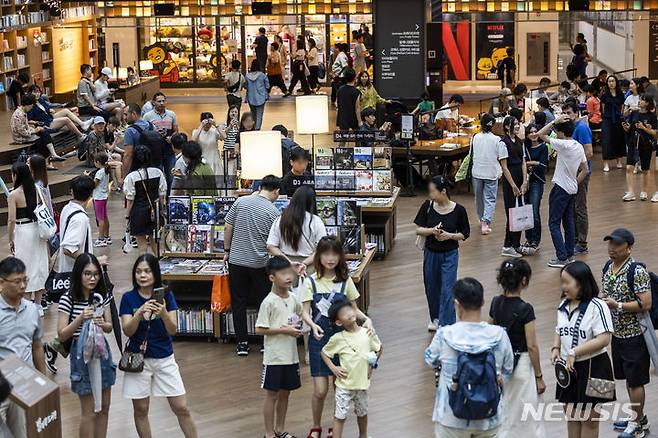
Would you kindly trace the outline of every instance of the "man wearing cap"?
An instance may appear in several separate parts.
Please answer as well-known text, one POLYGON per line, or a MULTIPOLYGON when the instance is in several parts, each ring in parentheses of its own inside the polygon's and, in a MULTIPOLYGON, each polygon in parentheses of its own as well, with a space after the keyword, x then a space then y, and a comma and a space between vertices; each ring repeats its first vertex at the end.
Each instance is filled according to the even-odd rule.
POLYGON ((119 118, 125 105, 122 100, 115 100, 113 96, 115 89, 109 89, 109 81, 112 75, 112 70, 108 67, 104 67, 101 71, 99 78, 95 82, 95 95, 97 100, 96 104, 105 111, 119 118))
POLYGON ((628 229, 618 228, 604 238, 608 245, 609 260, 604 267, 602 283, 603 299, 611 310, 614 330, 611 345, 614 374, 616 380, 625 380, 632 408, 636 414, 635 418, 614 423, 615 429, 623 431, 618 438, 629 438, 642 437, 649 428, 648 419, 644 413, 645 393, 644 385, 650 383, 650 357, 637 314, 651 309, 650 276, 643 265, 634 261, 631 254, 635 240, 633 234, 628 229))
POLYGON ((481 119, 481 131, 473 136, 471 146, 472 181, 475 197, 476 209, 481 225, 481 234, 486 235, 491 233, 491 226, 495 209, 498 185, 498 181, 502 174, 500 161, 508 158, 507 148, 500 138, 491 132, 496 119, 491 115, 484 113, 481 119))

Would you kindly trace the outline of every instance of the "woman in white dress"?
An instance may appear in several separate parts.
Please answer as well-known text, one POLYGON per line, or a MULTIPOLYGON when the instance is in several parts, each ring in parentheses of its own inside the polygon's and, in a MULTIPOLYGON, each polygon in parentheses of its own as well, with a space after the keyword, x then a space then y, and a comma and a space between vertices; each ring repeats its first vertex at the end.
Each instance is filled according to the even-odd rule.
POLYGON ((206 163, 212 168, 215 175, 219 175, 223 174, 222 161, 220 157, 218 144, 219 140, 224 140, 225 137, 223 131, 217 127, 213 114, 209 112, 202 112, 200 116, 200 123, 199 127, 193 130, 192 140, 198 143, 202 149, 202 155, 205 159, 206 163))
MULTIPOLYGON (((34 212, 38 203, 39 195, 29 168, 27 164, 22 162, 16 162, 12 167, 12 175, 14 187, 8 199, 8 226, 9 248, 10 254, 22 260, 26 266, 28 279, 28 285, 26 289, 27 298, 31 299, 33 294, 40 299, 44 290, 49 268, 49 264, 47 241, 40 239, 37 221, 34 212)), ((39 301, 37 306, 43 316, 43 312, 39 301)))

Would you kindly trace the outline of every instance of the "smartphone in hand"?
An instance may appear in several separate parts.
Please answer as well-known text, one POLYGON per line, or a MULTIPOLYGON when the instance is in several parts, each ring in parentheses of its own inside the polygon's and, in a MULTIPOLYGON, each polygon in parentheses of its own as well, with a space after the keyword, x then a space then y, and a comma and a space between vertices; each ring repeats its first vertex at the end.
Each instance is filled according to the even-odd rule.
POLYGON ((164 299, 166 291, 166 287, 158 287, 160 288, 155 288, 153 293, 152 298, 160 304, 164 304, 164 299))

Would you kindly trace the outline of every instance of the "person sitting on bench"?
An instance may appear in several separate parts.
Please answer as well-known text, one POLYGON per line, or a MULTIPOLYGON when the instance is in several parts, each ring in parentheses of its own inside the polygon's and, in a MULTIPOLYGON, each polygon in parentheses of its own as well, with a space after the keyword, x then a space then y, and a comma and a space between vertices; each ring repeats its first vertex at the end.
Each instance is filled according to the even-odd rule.
MULTIPOLYGON (((21 144, 31 144, 35 147, 36 152, 46 157, 50 161, 63 161, 66 159, 59 156, 56 152, 50 135, 45 127, 41 126, 32 126, 28 121, 27 113, 31 110, 36 101, 35 97, 31 94, 27 93, 21 97, 21 104, 15 110, 11 117, 10 126, 14 143, 21 144)), ((53 167, 49 166, 49 170, 57 170, 53 167)))
POLYGON ((110 114, 97 105, 95 86, 92 81, 93 73, 91 65, 87 64, 82 64, 80 68, 81 76, 76 92, 77 104, 80 116, 93 116, 91 117, 102 116, 107 120, 109 118, 110 114))
POLYGON ((82 131, 86 131, 90 128, 93 121, 92 119, 84 122, 68 109, 62 109, 57 112, 51 108, 50 104, 42 94, 41 90, 38 86, 33 84, 29 88, 29 93, 35 97, 35 103, 27 115, 29 121, 36 122, 47 128, 52 132, 64 129, 72 132, 82 139, 84 135, 82 131))

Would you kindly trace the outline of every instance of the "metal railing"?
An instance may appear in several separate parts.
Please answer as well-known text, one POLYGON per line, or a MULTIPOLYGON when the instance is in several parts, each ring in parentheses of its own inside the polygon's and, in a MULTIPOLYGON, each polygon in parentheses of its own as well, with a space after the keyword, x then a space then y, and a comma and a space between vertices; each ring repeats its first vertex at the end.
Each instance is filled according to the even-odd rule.
MULTIPOLYGON (((481 99, 478 101, 480 110, 479 113, 480 115, 483 111, 483 102, 490 102, 502 95, 499 95, 494 96, 481 99)), ((555 83, 549 85, 545 87, 538 87, 530 89, 529 92, 531 93, 538 90, 545 90, 553 88, 559 87, 561 83, 555 83)), ((625 73, 632 72, 637 70, 637 68, 632 68, 624 70, 616 71, 609 74, 612 75, 617 75, 625 73)), ((595 79, 597 75, 589 77, 588 76, 585 80, 589 81, 595 79)), ((507 97, 513 95, 513 91, 511 94, 507 94, 502 97, 507 97)))

